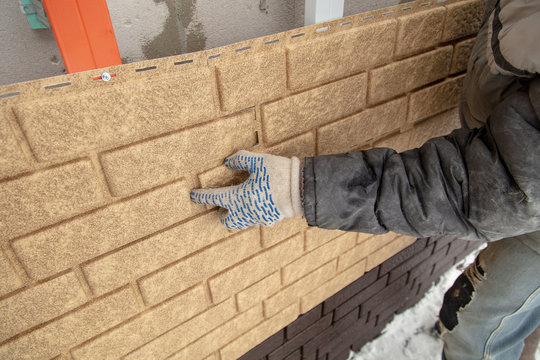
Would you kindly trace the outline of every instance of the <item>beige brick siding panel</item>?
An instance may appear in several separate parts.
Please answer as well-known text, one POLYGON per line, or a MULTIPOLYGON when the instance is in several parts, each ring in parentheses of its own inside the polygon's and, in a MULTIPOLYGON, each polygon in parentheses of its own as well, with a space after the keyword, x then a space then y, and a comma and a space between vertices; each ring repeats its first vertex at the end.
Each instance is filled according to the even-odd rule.
POLYGON ((241 184, 249 177, 249 173, 246 171, 232 170, 228 168, 224 165, 222 165, 206 172, 199 174, 199 179, 202 188, 215 188, 228 186, 241 184))
POLYGON ((403 133, 399 133, 383 139, 374 143, 373 147, 384 147, 393 149, 399 153, 405 151, 409 149, 409 144, 412 133, 412 131, 407 131, 403 133))
POLYGON ((262 118, 265 144, 276 143, 320 126, 356 112, 363 108, 365 104, 366 94, 367 76, 366 73, 354 76, 285 98, 262 106, 262 118))
POLYGON ((230 267, 256 253, 260 248, 260 241, 258 229, 252 228, 239 233, 204 250, 178 262, 158 272, 145 277, 139 281, 139 286, 144 299, 147 304, 156 304, 181 291, 213 275, 230 267))
POLYGON ((280 272, 276 272, 237 294, 237 302, 239 311, 243 312, 261 302, 265 299, 276 293, 280 290, 281 286, 280 272))
POLYGON ((370 255, 368 252, 367 246, 361 243, 339 256, 338 261, 337 271, 340 272, 356 264, 370 255))
POLYGON ((297 235, 270 248, 241 264, 236 266, 209 280, 209 285, 214 303, 218 303, 223 300, 244 289, 267 276, 300 256, 303 249, 303 236, 297 235))
POLYGON ((282 270, 282 279, 284 285, 288 285, 316 269, 321 265, 335 258, 341 254, 354 247, 356 243, 356 233, 346 233, 308 253, 286 266, 282 270))
POLYGON ((408 122, 417 122, 444 111, 457 106, 460 98, 463 85, 464 76, 459 77, 447 80, 439 84, 423 89, 410 95, 408 122))
POLYGON ((358 149, 362 145, 366 144, 374 138, 379 137, 387 133, 400 128, 406 121, 407 107, 407 99, 403 97, 363 111, 358 114, 352 116, 323 127, 319 128, 318 133, 318 154, 326 154, 348 152, 358 149))
POLYGON ((336 268, 337 260, 335 259, 322 266, 293 283, 288 286, 278 293, 264 301, 264 313, 266 317, 272 317, 289 305, 299 301, 300 297, 315 289, 322 284, 334 277, 336 273, 336 268))
POLYGON ((232 318, 236 315, 236 310, 232 298, 214 307, 174 328, 121 358, 125 360, 152 359, 156 360, 165 358, 171 355, 178 350, 190 344, 232 318))
POLYGON ((156 76, 126 83, 112 81, 107 84, 106 90, 101 87, 93 87, 88 90, 80 90, 54 97, 47 97, 14 106, 14 111, 35 155, 39 161, 53 161, 74 158, 93 150, 111 148, 168 132, 215 118, 216 112, 214 102, 215 85, 214 76, 209 69, 202 68, 188 71, 167 72, 162 76, 156 76), (88 111, 88 109, 100 109, 100 111, 88 111))
POLYGON ((305 313, 310 310, 323 301, 360 277, 365 273, 366 261, 364 260, 355 265, 335 276, 335 277, 308 294, 302 297, 301 302, 301 313, 305 313))
POLYGON ((8 259, 0 249, 0 296, 7 294, 21 287, 22 283, 14 271, 10 264, 8 259))
POLYGON ((302 216, 298 215, 291 218, 287 218, 277 223, 270 227, 262 226, 260 227, 262 236, 262 241, 263 247, 269 247, 274 245, 292 236, 301 232, 307 227, 307 222, 302 216))
POLYGON ((447 14, 443 32, 442 41, 448 41, 477 33, 482 22, 487 0, 470 0, 468 1, 462 1, 447 5, 447 14))
POLYGON ((210 332, 205 336, 182 350, 177 352, 168 359, 175 360, 186 360, 184 359, 197 360, 202 359, 209 354, 221 348, 255 326, 263 320, 262 315, 261 306, 256 306, 245 312, 240 314, 230 321, 210 332))
POLYGON ((137 348, 178 325, 206 309, 206 298, 202 286, 198 286, 178 296, 173 299, 138 316, 108 332, 87 342, 81 346, 76 348, 71 351, 72 357, 77 360, 88 359, 107 359, 118 358, 137 348))
POLYGON ((330 35, 320 33, 320 39, 304 43, 289 46, 287 59, 290 88, 296 90, 323 83, 364 71, 372 67, 388 62, 392 56, 395 38, 396 26, 395 20, 389 20, 375 23, 330 35))
POLYGON ((223 360, 235 360, 276 332, 296 319, 299 314, 299 309, 298 304, 293 304, 285 309, 281 312, 238 338, 220 350, 221 358, 223 360))
POLYGON ((458 43, 455 46, 450 73, 450 74, 454 74, 460 72, 466 71, 467 69, 468 61, 472 52, 472 49, 475 43, 476 39, 469 39, 458 43))
POLYGON ((453 46, 447 46, 417 56, 396 62, 390 64, 374 70, 370 71, 370 78, 368 96, 370 104, 375 104, 408 92, 411 90, 443 78, 448 74, 451 61, 453 46))
POLYGON ((9 181, 0 183, 0 238, 13 238, 70 217, 77 214, 94 208, 102 202, 102 193, 92 164, 88 159, 41 171, 9 181))
POLYGON ((399 236, 390 243, 381 248, 368 256, 367 259, 366 272, 374 268, 416 241, 416 238, 411 237, 407 236, 399 236))
POLYGON ((80 286, 74 274, 71 272, 36 286, 0 301, 0 342, 1 342, 25 330, 33 327, 61 315, 79 306, 86 302, 87 298, 83 290, 80 286))
POLYGON ((437 7, 426 11, 419 12, 404 16, 398 18, 398 31, 396 44, 395 55, 399 57, 411 55, 436 46, 439 42, 441 37, 445 14, 445 9, 442 7, 437 7))
POLYGON ((14 339, 0 346, 0 359, 17 359, 48 360, 93 337, 107 330, 124 321, 138 312, 138 308, 133 293, 129 287, 103 298, 87 306, 81 308, 42 327, 14 339))
POLYGON ((314 132, 310 132, 268 148, 255 148, 254 150, 257 152, 265 152, 277 155, 288 157, 296 156, 302 159, 306 157, 313 156, 316 154, 315 147, 315 141, 314 132))
POLYGON ((435 137, 447 135, 455 129, 460 128, 461 126, 458 109, 452 109, 420 123, 414 127, 410 142, 410 148, 416 148, 421 146, 428 140, 435 137))
POLYGON ((339 236, 344 234, 346 232, 339 230, 330 230, 314 227, 310 227, 305 231, 306 240, 306 245, 305 247, 307 251, 312 250, 334 239, 339 236))
POLYGON ((13 249, 23 264, 29 276, 35 279, 39 279, 47 277, 88 260, 167 227, 190 216, 190 201, 185 182, 178 182, 162 187, 134 198, 119 202, 36 233, 16 240, 12 244, 13 249))
MULTIPOLYGON (((225 111, 231 111, 243 109, 253 106, 259 103, 281 97, 286 89, 285 50, 274 50, 270 51, 262 52, 255 56, 249 56, 243 60, 239 61, 221 63, 217 63, 216 68, 218 87, 220 94, 221 109, 225 111)), ((245 55, 250 55, 247 49, 245 55)), ((238 56, 243 57, 244 54, 238 56)))
POLYGON ((239 150, 251 147, 255 142, 254 111, 248 111, 243 113, 165 136, 102 154, 101 159, 104 171, 112 193, 116 196, 122 196, 132 194, 173 180, 192 173, 197 173, 219 165, 223 162, 224 158, 239 150))
POLYGON ((338 271, 342 271, 347 268, 348 268, 357 263, 361 260, 370 256, 379 249, 392 242, 396 238, 397 234, 391 232, 384 235, 374 236, 369 236, 365 238, 360 242, 353 248, 339 256, 338 263, 338 271))
POLYGON ((0 109, 0 179, 10 176, 12 176, 31 168, 13 133, 7 120, 7 116, 2 113, 0 109))
POLYGON ((138 242, 124 248, 107 256, 103 257, 84 265, 82 269, 91 288, 97 294, 102 294, 128 283, 178 260, 211 244, 230 235, 228 231, 222 226, 215 212, 199 217, 138 242))

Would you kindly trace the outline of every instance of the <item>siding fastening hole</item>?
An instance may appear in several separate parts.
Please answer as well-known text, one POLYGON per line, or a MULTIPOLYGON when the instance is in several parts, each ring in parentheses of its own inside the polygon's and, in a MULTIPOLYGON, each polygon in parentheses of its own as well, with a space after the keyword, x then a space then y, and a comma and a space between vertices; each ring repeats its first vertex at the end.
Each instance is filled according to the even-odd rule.
POLYGON ((140 68, 135 70, 135 72, 141 72, 157 69, 157 66, 148 66, 150 67, 140 68))

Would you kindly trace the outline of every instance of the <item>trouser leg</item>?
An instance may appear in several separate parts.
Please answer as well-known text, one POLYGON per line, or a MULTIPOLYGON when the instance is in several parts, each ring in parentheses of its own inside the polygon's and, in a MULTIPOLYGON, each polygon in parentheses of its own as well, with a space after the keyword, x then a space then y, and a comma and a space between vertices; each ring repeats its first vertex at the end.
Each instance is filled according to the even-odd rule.
MULTIPOLYGON (((440 315, 440 321, 443 325, 442 336, 444 343, 444 356, 449 360, 489 359, 494 360, 517 360, 522 352, 524 339, 540 325, 540 254, 525 244, 517 237, 506 239, 491 243, 481 252, 474 263, 469 266, 446 293, 440 315)), ((540 241, 540 232, 526 235, 532 237, 540 241)))

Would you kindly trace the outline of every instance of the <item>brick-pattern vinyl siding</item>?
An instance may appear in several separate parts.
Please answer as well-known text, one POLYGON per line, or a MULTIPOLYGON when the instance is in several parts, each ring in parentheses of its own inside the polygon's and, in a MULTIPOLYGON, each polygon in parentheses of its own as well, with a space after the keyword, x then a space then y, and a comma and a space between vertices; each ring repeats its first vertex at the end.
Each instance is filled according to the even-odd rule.
MULTIPOLYGON (((393 298, 399 284, 410 284, 404 277, 419 267, 403 258, 404 269, 373 275, 387 259, 417 243, 413 238, 392 233, 379 236, 309 228, 302 217, 289 218, 271 227, 253 228, 240 232, 228 232, 219 223, 217 208, 192 205, 188 193, 194 188, 230 185, 244 180, 246 174, 225 169, 222 159, 241 149, 300 157, 386 146, 403 151, 460 126, 456 109, 466 63, 483 10, 484 0, 450 0, 439 2, 418 1, 209 50, 0 87, 0 358, 32 359, 163 358, 186 359, 236 359, 268 338, 267 348, 284 341, 275 334, 299 317, 312 328, 308 342, 286 354, 290 359, 313 352, 334 351, 332 346, 321 349, 316 336, 328 325, 335 329, 322 337, 342 342, 338 332, 351 326, 359 315, 337 310, 330 318, 328 311, 312 322, 313 312, 322 311, 319 304, 358 280, 393 298), (98 79, 103 70, 114 75, 109 83, 98 79)), ((378 305, 368 323, 378 327, 395 309, 378 305)), ((293 324, 287 332, 308 339, 304 330, 293 324)))
POLYGON ((274 334, 242 356, 239 360, 249 360, 262 359, 266 360, 321 359, 344 360, 348 358, 350 350, 358 351, 364 344, 378 336, 383 328, 394 316, 416 303, 442 274, 457 262, 477 248, 479 243, 443 237, 428 239, 418 239, 414 243, 377 266, 335 294, 300 316, 296 320, 274 334))

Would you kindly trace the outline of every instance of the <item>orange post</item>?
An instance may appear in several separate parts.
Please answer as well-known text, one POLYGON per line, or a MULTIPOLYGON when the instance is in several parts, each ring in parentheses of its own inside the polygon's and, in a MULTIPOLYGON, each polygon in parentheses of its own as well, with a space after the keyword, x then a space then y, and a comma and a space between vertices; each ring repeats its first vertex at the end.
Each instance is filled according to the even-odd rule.
POLYGON ((121 60, 116 41, 107 5, 105 0, 44 0, 43 3, 66 67, 68 73, 77 72, 121 64, 121 60))

